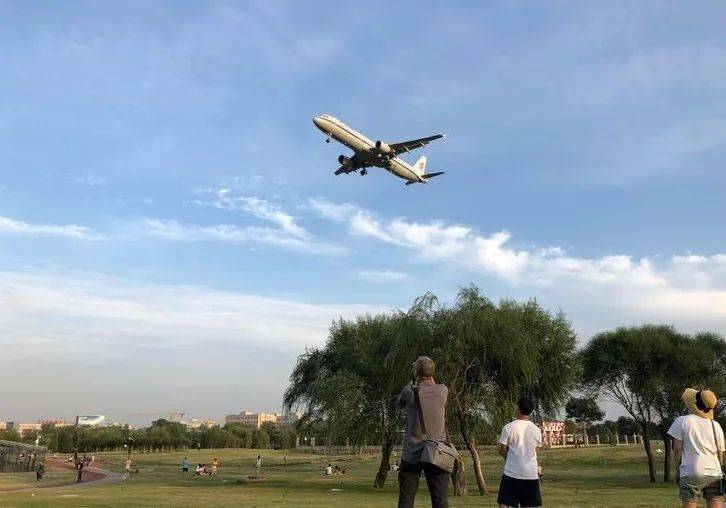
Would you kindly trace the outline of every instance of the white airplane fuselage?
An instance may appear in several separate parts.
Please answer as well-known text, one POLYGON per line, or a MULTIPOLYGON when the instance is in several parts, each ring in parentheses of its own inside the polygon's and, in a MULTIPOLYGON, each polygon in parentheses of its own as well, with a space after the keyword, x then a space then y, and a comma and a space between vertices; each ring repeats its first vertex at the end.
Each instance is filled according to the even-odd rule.
POLYGON ((313 118, 314 125, 330 138, 334 139, 354 151, 358 161, 382 168, 407 181, 421 183, 428 183, 425 179, 415 172, 412 166, 402 159, 396 156, 389 157, 377 147, 376 143, 345 124, 336 118, 329 115, 320 115, 313 118))

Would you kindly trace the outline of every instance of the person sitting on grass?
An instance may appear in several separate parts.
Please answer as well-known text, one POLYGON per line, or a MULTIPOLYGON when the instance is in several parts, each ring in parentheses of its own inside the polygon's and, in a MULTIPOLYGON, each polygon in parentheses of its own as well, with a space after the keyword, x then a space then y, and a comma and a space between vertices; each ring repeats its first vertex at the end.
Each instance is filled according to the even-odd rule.
POLYGON ((206 476, 207 474, 205 465, 201 463, 198 463, 198 465, 195 471, 195 475, 200 476, 206 476))
POLYGON ((327 464, 329 465, 325 468, 325 472, 324 474, 325 476, 329 476, 333 474, 333 469, 331 464, 327 464))

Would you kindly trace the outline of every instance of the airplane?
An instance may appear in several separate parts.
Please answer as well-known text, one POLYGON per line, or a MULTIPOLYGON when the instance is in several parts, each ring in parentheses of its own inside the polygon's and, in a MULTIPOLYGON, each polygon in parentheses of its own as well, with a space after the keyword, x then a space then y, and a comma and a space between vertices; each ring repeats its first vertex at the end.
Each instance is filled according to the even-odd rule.
POLYGON ((325 114, 312 118, 317 128, 327 135, 326 144, 332 138, 354 151, 352 158, 341 154, 337 159, 341 166, 335 171, 335 175, 346 174, 360 170, 360 175, 366 175, 368 167, 380 167, 405 180, 407 185, 418 183, 428 183, 428 179, 444 174, 444 172, 424 173, 427 160, 424 155, 412 166, 398 156, 404 153, 422 147, 433 141, 444 137, 443 134, 397 143, 388 144, 379 140, 374 142, 351 128, 335 117, 325 114))

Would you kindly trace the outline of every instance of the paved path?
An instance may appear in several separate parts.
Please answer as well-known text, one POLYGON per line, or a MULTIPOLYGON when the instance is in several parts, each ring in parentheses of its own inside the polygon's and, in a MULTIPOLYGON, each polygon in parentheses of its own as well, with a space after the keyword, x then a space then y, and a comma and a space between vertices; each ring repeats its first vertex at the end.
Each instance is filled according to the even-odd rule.
MULTIPOLYGON (((36 485, 32 487, 27 487, 4 489, 0 488, 0 492, 30 492, 35 491, 40 488, 45 489, 67 489, 80 488, 92 485, 99 485, 116 482, 122 480, 122 475, 118 473, 95 467, 89 466, 84 468, 82 483, 72 483, 61 485, 56 485, 46 486, 42 484, 42 480, 36 485)), ((75 470, 74 466, 66 461, 50 459, 46 461, 46 465, 51 467, 75 470)))

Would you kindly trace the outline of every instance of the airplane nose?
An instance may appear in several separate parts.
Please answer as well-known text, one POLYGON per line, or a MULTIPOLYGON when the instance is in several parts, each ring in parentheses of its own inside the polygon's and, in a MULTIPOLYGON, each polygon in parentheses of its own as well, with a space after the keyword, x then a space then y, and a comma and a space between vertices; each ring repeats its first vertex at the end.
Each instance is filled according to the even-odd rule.
POLYGON ((323 122, 321 117, 319 116, 317 116, 313 118, 313 121, 317 128, 322 129, 323 122))

